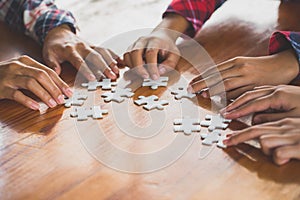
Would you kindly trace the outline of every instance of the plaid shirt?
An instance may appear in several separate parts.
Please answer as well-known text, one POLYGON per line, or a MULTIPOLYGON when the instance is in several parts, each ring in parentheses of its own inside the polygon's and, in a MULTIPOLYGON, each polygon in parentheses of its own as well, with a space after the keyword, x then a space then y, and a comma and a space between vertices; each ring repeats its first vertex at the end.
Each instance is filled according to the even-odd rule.
POLYGON ((42 44, 48 32, 52 29, 60 25, 65 24, 69 25, 74 34, 76 30, 75 25, 75 19, 71 12, 59 9, 57 7, 54 3, 54 0, 0 0, 0 20, 17 30, 25 33, 33 38, 37 41, 42 44))
MULTIPOLYGON (((226 0, 173 0, 163 15, 164 17, 168 13, 176 13, 186 18, 192 25, 186 32, 189 36, 193 37, 201 28, 203 24, 207 21, 214 11, 223 4, 226 0)), ((287 49, 292 48, 294 49, 297 55, 300 64, 300 32, 282 31, 278 31, 273 33, 270 40, 269 49, 270 54, 274 54, 287 49)))

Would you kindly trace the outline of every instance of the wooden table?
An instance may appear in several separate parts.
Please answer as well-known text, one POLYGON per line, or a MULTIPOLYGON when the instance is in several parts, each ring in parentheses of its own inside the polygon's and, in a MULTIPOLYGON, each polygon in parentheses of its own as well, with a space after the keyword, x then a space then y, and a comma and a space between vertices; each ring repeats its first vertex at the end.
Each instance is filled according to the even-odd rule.
MULTIPOLYGON (((154 93, 170 101, 170 105, 163 111, 150 112, 155 116, 164 115, 164 125, 159 135, 146 139, 135 139, 123 133, 117 126, 116 118, 119 113, 112 110, 118 106, 117 104, 105 104, 99 97, 100 91, 96 94, 96 102, 103 107, 108 109, 109 113, 103 120, 78 123, 73 119, 69 117, 70 110, 63 107, 52 109, 43 115, 29 110, 13 102, 5 100, 0 101, 0 157, 0 199, 231 199, 273 199, 300 199, 300 161, 293 161, 286 165, 279 167, 273 164, 270 158, 263 155, 260 150, 245 144, 223 150, 216 148, 207 150, 211 151, 207 157, 198 157, 208 148, 201 145, 199 135, 188 136, 173 133, 171 124, 175 116, 180 116, 179 103, 175 101, 166 88, 161 88, 154 93), (179 138, 184 142, 194 137, 193 143, 181 157, 170 165, 153 172, 136 174, 123 172, 112 169, 98 161, 89 151, 95 150, 84 142, 85 140, 97 145, 98 153, 116 160, 123 158, 118 157, 104 145, 98 143, 97 138, 90 136, 93 132, 95 125, 99 126, 108 139, 120 147, 136 153, 154 151, 168 144, 170 139, 179 138), (81 129, 85 130, 84 135, 81 129)), ((266 55, 269 36, 275 29, 294 30, 300 30, 299 17, 300 3, 281 3, 277 1, 229 1, 217 12, 213 16, 196 38, 198 42, 202 44, 216 63, 238 55, 251 56, 266 55)), ((40 48, 32 41, 10 30, 4 25, 0 23, 0 61, 22 54, 29 54, 40 61, 40 48)), ((150 118, 149 114, 129 100, 128 107, 130 120, 134 121, 141 126, 150 125, 157 122, 157 118, 150 118)), ((129 167, 135 161, 133 171, 140 172, 151 164, 144 160, 123 160, 129 167)), ((62 76, 69 84, 73 84, 76 73, 71 67, 66 65, 62 76)), ((209 102, 198 97, 200 118, 204 117, 209 111, 209 102)), ((141 94, 149 94, 154 92, 146 88, 141 88, 136 91, 134 98, 141 94)), ((195 70, 183 72, 182 67, 178 70, 186 77, 190 78, 195 75, 195 70)), ((179 75, 174 75, 170 86, 181 80, 179 75)), ((241 123, 233 122, 229 128, 236 129, 241 127, 241 123)), ((162 155, 160 162, 169 158, 162 155)), ((186 66, 184 61, 178 66, 186 66)))

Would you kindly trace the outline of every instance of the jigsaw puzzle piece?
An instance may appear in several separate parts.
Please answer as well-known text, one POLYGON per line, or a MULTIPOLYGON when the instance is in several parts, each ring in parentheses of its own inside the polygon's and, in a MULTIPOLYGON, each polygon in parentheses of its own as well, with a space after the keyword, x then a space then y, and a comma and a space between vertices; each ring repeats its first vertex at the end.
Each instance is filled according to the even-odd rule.
POLYGON ((201 126, 208 127, 209 131, 212 131, 216 129, 226 129, 231 121, 231 120, 226 119, 224 118, 219 114, 217 115, 206 115, 205 120, 206 121, 201 121, 201 126))
POLYGON ((173 121, 174 127, 174 132, 184 132, 185 135, 191 135, 193 131, 194 132, 200 132, 201 130, 200 124, 200 120, 195 118, 185 117, 182 119, 176 119, 173 121))
POLYGON ((169 78, 167 77, 161 77, 157 80, 148 79, 144 79, 142 86, 144 87, 148 86, 152 88, 151 89, 155 90, 162 86, 165 87, 169 84, 168 83, 169 78))
POLYGON ((186 90, 188 89, 184 87, 180 87, 177 89, 172 91, 172 92, 170 93, 174 95, 176 100, 178 100, 184 98, 192 99, 193 98, 197 95, 196 94, 190 93, 186 90))
POLYGON ((82 83, 81 85, 82 87, 86 87, 88 91, 93 91, 97 90, 98 87, 100 87, 104 90, 108 90, 112 89, 112 86, 116 86, 118 84, 115 82, 111 82, 111 79, 103 79, 103 80, 99 82, 97 81, 91 81, 87 83, 82 83))
POLYGON ((163 110, 165 105, 169 104, 168 103, 168 101, 164 100, 159 100, 158 96, 152 95, 147 97, 143 96, 139 96, 139 99, 134 101, 134 103, 140 106, 143 105, 143 108, 149 111, 154 109, 163 110))
POLYGON ((201 138, 205 140, 202 141, 202 144, 211 146, 212 145, 215 143, 216 143, 218 147, 222 148, 226 148, 226 145, 223 144, 223 140, 227 139, 226 138, 226 136, 222 136, 220 132, 216 130, 215 130, 212 132, 201 134, 200 133, 201 138))
POLYGON ((133 96, 134 94, 130 88, 124 88, 126 89, 120 88, 115 88, 117 89, 110 91, 112 92, 107 92, 101 95, 103 98, 104 96, 104 101, 107 102, 114 101, 120 103, 124 101, 125 100, 124 96, 125 97, 129 98, 133 96))
POLYGON ((70 116, 73 117, 77 117, 78 122, 79 121, 83 121, 88 119, 88 117, 92 117, 94 119, 102 119, 104 114, 107 114, 108 112, 107 110, 103 110, 99 107, 101 106, 95 106, 87 108, 82 107, 74 108, 73 112, 70 113, 70 116))
POLYGON ((70 108, 72 106, 82 106, 87 98, 88 98, 88 96, 84 94, 78 93, 74 93, 72 97, 65 99, 65 101, 64 105, 66 108, 70 108))

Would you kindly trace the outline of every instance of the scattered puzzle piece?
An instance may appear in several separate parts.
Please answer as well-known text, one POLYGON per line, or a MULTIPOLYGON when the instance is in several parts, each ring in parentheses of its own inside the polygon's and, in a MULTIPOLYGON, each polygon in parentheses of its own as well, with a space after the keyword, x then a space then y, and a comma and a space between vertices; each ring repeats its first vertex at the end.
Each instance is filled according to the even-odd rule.
POLYGON ((134 101, 135 103, 136 104, 140 106, 140 105, 144 105, 143 108, 147 110, 157 109, 159 110, 163 110, 164 106, 168 104, 168 101, 164 100, 159 100, 159 98, 157 96, 153 95, 151 96, 146 97, 144 96, 139 96, 139 100, 136 100, 134 101))
POLYGON ((74 93, 76 94, 73 94, 73 96, 67 99, 65 99, 65 103, 64 106, 68 108, 72 106, 81 106, 85 103, 84 102, 88 97, 87 95, 78 93, 74 93))
POLYGON ((73 112, 71 112, 70 116, 73 117, 77 117, 78 122, 79 121, 83 121, 88 119, 88 117, 92 117, 94 119, 102 119, 104 114, 107 114, 108 112, 107 110, 103 110, 99 107, 101 106, 95 106, 87 108, 82 107, 74 108, 73 112))
POLYGON ((192 132, 200 132, 201 129, 200 124, 200 120, 196 118, 184 117, 182 118, 184 119, 175 119, 173 123, 175 125, 174 128, 174 132, 184 132, 185 135, 191 135, 192 132))
POLYGON ((97 81, 93 81, 86 83, 81 83, 82 87, 87 87, 88 91, 93 91, 97 89, 97 87, 101 87, 104 90, 109 90, 113 87, 111 86, 115 86, 118 84, 115 82, 111 82, 111 80, 109 79, 103 79, 103 80, 99 82, 97 81))
POLYGON ((151 89, 155 90, 162 86, 166 87, 168 83, 168 79, 169 81, 168 77, 161 77, 157 80, 148 79, 144 79, 144 81, 142 85, 143 87, 147 86, 151 87, 151 89))
POLYGON ((224 145, 223 140, 227 139, 226 138, 226 136, 222 136, 220 132, 217 130, 215 130, 212 132, 201 134, 200 133, 201 138, 205 140, 202 141, 202 144, 211 146, 212 145, 214 144, 212 143, 217 143, 217 146, 221 148, 226 148, 226 145, 224 145))
POLYGON ((217 115, 208 115, 205 117, 205 121, 201 121, 201 126, 208 127, 208 130, 211 131, 212 131, 216 129, 226 129, 231 121, 232 120, 225 119, 219 114, 217 115))
POLYGON ((175 99, 179 100, 180 99, 184 98, 188 98, 190 99, 195 97, 196 95, 192 93, 189 93, 187 90, 187 89, 188 88, 180 87, 176 90, 174 90, 170 93, 174 95, 175 95, 175 99))
POLYGON ((123 97, 125 97, 129 98, 133 96, 134 94, 130 88, 124 88, 126 89, 120 88, 115 88, 117 89, 110 91, 112 92, 107 92, 101 95, 103 97, 105 97, 104 100, 106 102, 114 101, 119 103, 123 102, 125 98, 123 97))

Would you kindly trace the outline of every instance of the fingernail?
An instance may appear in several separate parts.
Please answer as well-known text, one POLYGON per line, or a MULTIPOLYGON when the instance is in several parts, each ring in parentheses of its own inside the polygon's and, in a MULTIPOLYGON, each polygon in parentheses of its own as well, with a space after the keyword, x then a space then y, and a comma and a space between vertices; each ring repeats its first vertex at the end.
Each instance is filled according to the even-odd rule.
POLYGON ((220 110, 220 112, 223 116, 226 111, 226 108, 224 108, 220 110))
POLYGON ((49 102, 50 107, 52 108, 56 106, 57 106, 57 104, 54 99, 50 99, 49 102))
POLYGON ((166 73, 166 69, 164 67, 160 67, 159 70, 159 71, 161 75, 165 73, 166 73))
POLYGON ((227 145, 225 146, 230 146, 231 145, 230 140, 231 139, 225 139, 224 141, 223 139, 223 144, 227 145))
POLYGON ((149 75, 148 74, 144 74, 143 73, 142 78, 147 79, 149 78, 149 75))
POLYGON ((116 79, 117 78, 115 72, 114 74, 111 70, 109 73, 112 79, 116 79))
POLYGON ((192 86, 189 85, 187 88, 187 91, 190 93, 194 93, 194 91, 192 87, 192 86))
POLYGON ((94 74, 90 74, 89 76, 89 80, 92 81, 96 80, 96 78, 94 74))
POLYGON ((58 100, 59 104, 63 104, 65 102, 64 97, 63 95, 59 95, 58 98, 58 100))
POLYGON ((39 104, 35 102, 31 102, 30 104, 30 108, 33 110, 39 110, 40 108, 39 104))
POLYGON ((69 88, 67 88, 64 90, 66 95, 69 97, 71 97, 73 95, 73 91, 69 88))
POLYGON ((153 80, 157 80, 159 78, 158 75, 154 74, 153 73, 152 78, 153 80))
POLYGON ((208 98, 208 96, 206 92, 202 92, 201 96, 204 98, 208 98))

